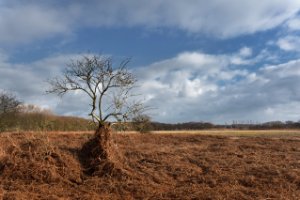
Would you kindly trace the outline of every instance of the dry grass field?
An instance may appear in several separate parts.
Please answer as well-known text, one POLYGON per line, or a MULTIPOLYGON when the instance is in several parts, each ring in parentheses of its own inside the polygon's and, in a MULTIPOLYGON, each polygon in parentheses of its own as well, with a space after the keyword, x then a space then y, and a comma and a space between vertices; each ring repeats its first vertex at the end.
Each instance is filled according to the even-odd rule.
POLYGON ((86 173, 81 161, 85 155, 79 152, 82 146, 92 136, 92 132, 82 133, 4 133, 0 135, 0 199, 51 199, 55 200, 64 199, 176 199, 240 199, 299 199, 300 195, 300 131, 235 131, 213 130, 212 131, 172 132, 158 132, 150 134, 124 133, 113 134, 115 154, 122 159, 122 170, 120 174, 111 176, 92 176, 86 173))

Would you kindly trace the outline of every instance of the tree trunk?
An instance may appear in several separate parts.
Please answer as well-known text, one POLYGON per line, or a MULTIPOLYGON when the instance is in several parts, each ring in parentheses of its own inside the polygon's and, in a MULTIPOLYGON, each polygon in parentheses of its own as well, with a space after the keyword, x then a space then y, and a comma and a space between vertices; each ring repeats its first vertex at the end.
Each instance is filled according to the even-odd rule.
POLYGON ((111 137, 111 129, 109 124, 100 125, 96 130, 94 137, 84 144, 81 150, 80 156, 81 158, 82 164, 85 169, 85 173, 88 175, 96 175, 103 176, 107 175, 112 176, 117 175, 119 176, 121 169, 115 166, 117 163, 120 164, 120 160, 116 158, 118 153, 113 145, 111 137))
POLYGON ((97 144, 94 148, 93 151, 95 151, 90 153, 100 156, 102 160, 106 160, 109 159, 110 154, 112 146, 111 135, 111 130, 110 125, 105 124, 103 125, 99 125, 95 132, 94 139, 97 144))

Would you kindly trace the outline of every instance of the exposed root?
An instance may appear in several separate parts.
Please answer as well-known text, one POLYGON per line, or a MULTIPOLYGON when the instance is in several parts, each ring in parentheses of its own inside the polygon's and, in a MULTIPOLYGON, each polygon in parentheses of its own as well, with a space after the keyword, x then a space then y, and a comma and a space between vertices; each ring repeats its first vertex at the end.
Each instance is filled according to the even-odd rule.
POLYGON ((110 127, 105 125, 98 128, 95 133, 94 137, 84 144, 81 150, 80 154, 81 162, 85 170, 84 169, 85 174, 92 176, 109 176, 119 178, 123 178, 125 174, 123 168, 123 164, 115 145, 112 141, 111 135, 111 131, 110 127))

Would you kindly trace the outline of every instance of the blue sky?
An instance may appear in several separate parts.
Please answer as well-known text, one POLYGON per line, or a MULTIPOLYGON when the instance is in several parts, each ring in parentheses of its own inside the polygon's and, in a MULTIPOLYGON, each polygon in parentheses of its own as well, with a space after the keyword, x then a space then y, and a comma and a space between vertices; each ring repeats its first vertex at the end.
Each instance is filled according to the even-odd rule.
POLYGON ((88 111, 87 100, 82 94, 71 94, 62 99, 44 94, 48 87, 46 80, 60 74, 66 64, 72 59, 77 59, 86 52, 110 55, 117 60, 129 57, 133 58, 129 66, 139 79, 140 90, 147 105, 157 108, 150 113, 152 120, 166 122, 207 121, 218 123, 229 123, 233 121, 248 122, 246 121, 261 122, 275 120, 300 120, 300 90, 296 87, 300 85, 300 1, 290 0, 255 0, 251 1, 229 0, 225 1, 217 0, 206 1, 202 0, 155 0, 151 1, 129 0, 118 0, 104 1, 98 0, 76 1, 0 0, 0 89, 12 91, 24 102, 51 109, 57 114, 68 115, 86 116, 88 111))

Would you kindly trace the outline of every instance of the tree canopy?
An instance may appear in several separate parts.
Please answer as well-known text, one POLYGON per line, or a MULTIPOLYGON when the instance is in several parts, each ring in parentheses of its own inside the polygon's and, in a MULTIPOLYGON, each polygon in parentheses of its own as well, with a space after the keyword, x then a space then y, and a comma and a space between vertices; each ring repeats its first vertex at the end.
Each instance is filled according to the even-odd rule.
POLYGON ((16 112, 21 104, 21 102, 12 94, 8 92, 0 92, 0 115, 12 113, 16 112))

